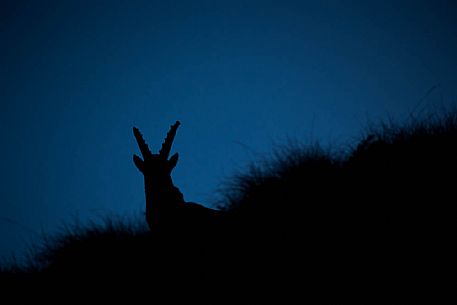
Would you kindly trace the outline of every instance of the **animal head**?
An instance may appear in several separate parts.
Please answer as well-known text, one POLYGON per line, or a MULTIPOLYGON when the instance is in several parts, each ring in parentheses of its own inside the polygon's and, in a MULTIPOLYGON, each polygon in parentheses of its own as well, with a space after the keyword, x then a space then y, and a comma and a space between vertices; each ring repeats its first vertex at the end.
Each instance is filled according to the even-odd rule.
POLYGON ((177 128, 181 125, 179 121, 176 121, 176 123, 172 125, 166 137, 158 154, 153 154, 150 150, 138 128, 134 127, 133 132, 143 158, 140 157, 134 153, 133 160, 136 166, 139 170, 146 178, 157 179, 170 176, 172 171, 177 163, 179 155, 176 153, 168 159, 177 128))

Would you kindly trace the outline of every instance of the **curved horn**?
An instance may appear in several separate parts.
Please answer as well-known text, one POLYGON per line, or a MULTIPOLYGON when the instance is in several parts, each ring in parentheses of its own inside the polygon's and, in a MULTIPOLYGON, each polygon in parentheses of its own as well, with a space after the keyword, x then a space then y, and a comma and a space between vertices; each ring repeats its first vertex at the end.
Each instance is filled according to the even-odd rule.
POLYGON ((177 128, 179 127, 180 123, 180 121, 175 121, 177 122, 170 127, 170 131, 168 132, 166 137, 164 141, 160 150, 159 155, 164 158, 167 159, 171 150, 172 145, 174 138, 176 134, 177 128))
POLYGON ((133 128, 133 132, 136 140, 138 144, 140 150, 143 157, 144 158, 151 154, 150 150, 143 137, 141 133, 138 128, 134 127, 133 128))

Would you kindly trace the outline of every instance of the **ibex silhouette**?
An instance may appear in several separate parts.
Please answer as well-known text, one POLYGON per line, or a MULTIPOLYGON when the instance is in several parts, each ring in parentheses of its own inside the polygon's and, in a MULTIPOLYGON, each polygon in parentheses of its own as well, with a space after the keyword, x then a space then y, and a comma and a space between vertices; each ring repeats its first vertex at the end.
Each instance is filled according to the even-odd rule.
POLYGON ((177 121, 171 127, 166 137, 158 154, 153 154, 150 150, 139 130, 135 127, 132 129, 142 155, 143 159, 134 153, 133 159, 136 166, 144 176, 144 180, 146 200, 146 220, 151 230, 156 232, 163 231, 168 232, 178 227, 181 228, 185 227, 192 231, 200 228, 207 229, 209 225, 215 224, 221 212, 219 211, 207 208, 197 203, 185 202, 183 195, 179 189, 174 185, 171 177, 171 173, 178 161, 178 153, 176 153, 168 159, 176 132, 181 122, 177 121))

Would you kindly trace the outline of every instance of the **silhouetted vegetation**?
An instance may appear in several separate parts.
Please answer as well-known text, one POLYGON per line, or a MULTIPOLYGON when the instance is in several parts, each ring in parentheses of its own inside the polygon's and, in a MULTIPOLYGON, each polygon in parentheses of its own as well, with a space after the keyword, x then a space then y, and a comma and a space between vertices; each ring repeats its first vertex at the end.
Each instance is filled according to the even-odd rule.
POLYGON ((31 264, 34 268, 6 266, 1 276, 10 283, 39 284, 50 294, 57 285, 79 294, 87 290, 94 291, 104 300, 115 299, 120 295, 146 299, 149 303, 195 302, 215 304, 221 303, 310 302, 327 303, 372 302, 403 303, 436 301, 449 296, 455 297, 457 278, 455 267, 457 255, 456 243, 457 114, 411 122, 406 126, 385 124, 370 131, 349 154, 337 156, 319 147, 285 149, 269 162, 253 166, 244 174, 234 177, 225 189, 221 216, 216 223, 205 223, 199 234, 187 227, 190 222, 174 222, 174 230, 155 233, 144 225, 107 222, 104 226, 76 227, 46 242, 31 264))

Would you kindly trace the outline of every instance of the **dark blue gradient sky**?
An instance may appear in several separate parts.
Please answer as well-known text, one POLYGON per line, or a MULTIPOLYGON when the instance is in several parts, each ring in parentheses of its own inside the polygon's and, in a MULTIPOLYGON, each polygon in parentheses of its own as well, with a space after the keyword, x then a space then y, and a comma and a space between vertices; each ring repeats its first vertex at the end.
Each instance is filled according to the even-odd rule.
POLYGON ((131 131, 133 124, 141 129, 153 149, 158 148, 170 124, 179 119, 182 123, 174 147, 181 155, 173 178, 188 200, 210 205, 217 197, 215 192, 230 174, 271 151, 273 144, 291 138, 305 142, 318 140, 335 145, 353 143, 361 134, 368 121, 392 118, 404 121, 411 114, 455 105, 457 97, 457 7, 454 1, 223 1, 0 1, 0 132, 2 147, 0 151, 0 256, 22 249, 24 242, 37 238, 41 231, 52 232, 61 225, 76 218, 84 221, 111 214, 130 215, 139 214, 144 208, 143 181, 132 162, 132 153, 137 151, 131 131))

